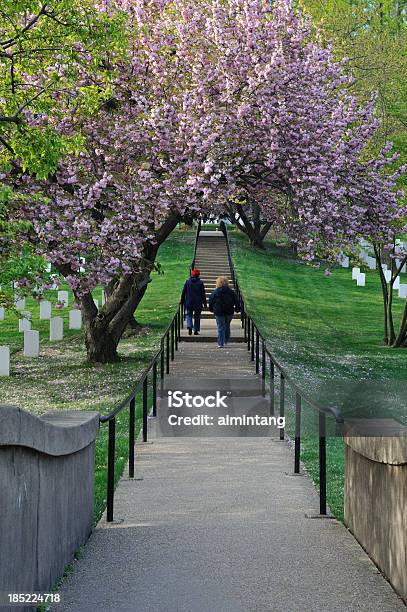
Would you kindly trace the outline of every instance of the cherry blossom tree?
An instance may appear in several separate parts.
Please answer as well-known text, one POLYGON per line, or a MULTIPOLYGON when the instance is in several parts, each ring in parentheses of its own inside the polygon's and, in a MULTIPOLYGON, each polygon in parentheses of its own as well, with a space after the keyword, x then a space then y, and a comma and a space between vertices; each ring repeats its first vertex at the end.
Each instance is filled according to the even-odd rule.
POLYGON ((75 113, 62 116, 57 129, 67 138, 79 130, 84 142, 83 151, 68 154, 45 185, 24 175, 18 187, 27 194, 27 203, 20 208, 22 216, 34 224, 31 238, 65 276, 83 307, 89 360, 106 362, 118 359, 117 345, 147 286, 158 249, 179 220, 213 210, 226 210, 232 201, 245 214, 253 202, 266 223, 287 235, 307 262, 317 256, 332 257, 364 235, 386 242, 392 241, 395 220, 400 226, 406 211, 399 203, 396 183, 400 171, 387 172, 395 163, 388 146, 376 160, 366 159, 366 147, 378 126, 372 104, 361 109, 349 93, 349 79, 330 53, 313 39, 310 26, 287 0, 278 0, 271 5, 267 0, 175 0, 169 3, 164 0, 101 2, 99 8, 109 16, 118 10, 127 12, 128 54, 112 58, 114 76, 110 96, 95 115, 77 118, 75 113), (98 283, 107 287, 108 301, 99 311, 94 304, 90 292, 98 283), (85 272, 81 272, 80 257, 86 257, 85 272))
MULTIPOLYGON (((28 258, 29 245, 17 246, 14 237, 26 228, 26 222, 13 219, 9 205, 12 200, 10 186, 17 177, 26 174, 41 180, 54 173, 61 157, 80 148, 82 141, 81 134, 72 130, 68 135, 59 129, 60 118, 71 113, 87 115, 100 105, 109 86, 110 71, 105 68, 112 50, 116 53, 123 48, 121 37, 123 16, 119 11, 110 17, 100 12, 91 0, 0 0, 0 250, 1 276, 0 303, 10 308, 14 303, 12 283, 3 281, 14 272, 13 282, 21 281, 27 289, 23 275, 27 267, 13 264, 20 257, 31 261, 30 278, 40 277, 46 266, 45 262, 33 256, 28 258), (3 182, 7 176, 9 185, 3 182)), ((19 198, 13 205, 19 209, 19 198)))
MULTIPOLYGON (((88 356, 91 361, 108 362, 118 359, 117 345, 147 287, 159 247, 181 219, 196 216, 204 207, 210 193, 216 193, 205 173, 205 164, 214 134, 204 128, 194 116, 189 116, 189 54, 183 54, 184 41, 180 39, 174 43, 174 29, 163 30, 166 16, 156 11, 157 6, 152 3, 143 10, 130 7, 128 28, 132 43, 129 57, 118 63, 111 96, 95 116, 80 118, 80 129, 86 151, 65 157, 49 181, 34 182, 28 175, 21 178, 19 188, 27 194, 27 200, 19 209, 22 217, 32 222, 33 232, 27 237, 37 244, 38 252, 44 253, 67 280, 81 304, 85 322, 88 356), (91 292, 99 283, 106 287, 107 303, 98 310, 94 304, 91 292)), ((65 116, 58 129, 67 136, 78 131, 78 118, 65 116)))
POLYGON ((386 346, 398 348, 407 347, 407 300, 406 300, 402 314, 398 323, 396 322, 394 312, 394 294, 397 281, 400 285, 401 278, 400 273, 407 264, 407 249, 405 245, 397 242, 397 228, 395 225, 393 238, 392 242, 380 241, 378 235, 373 242, 373 246, 376 260, 376 265, 380 279, 383 299, 384 315, 383 319, 384 323, 384 342, 386 346), (390 277, 387 281, 383 265, 383 263, 389 264, 390 277))

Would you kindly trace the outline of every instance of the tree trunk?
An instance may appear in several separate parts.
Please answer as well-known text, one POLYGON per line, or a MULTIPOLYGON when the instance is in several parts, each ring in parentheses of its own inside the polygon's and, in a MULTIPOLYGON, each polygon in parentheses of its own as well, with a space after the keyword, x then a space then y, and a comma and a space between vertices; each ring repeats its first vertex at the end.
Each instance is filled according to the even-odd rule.
POLYGON ((106 301, 103 307, 98 311, 90 293, 82 296, 76 296, 81 305, 82 312, 84 317, 85 339, 88 360, 93 363, 113 363, 119 360, 117 348, 123 334, 128 325, 133 325, 135 321, 134 314, 146 291, 159 247, 175 228, 179 220, 179 215, 173 214, 166 221, 156 234, 154 244, 147 243, 144 249, 142 268, 136 273, 123 276, 112 281, 106 289, 106 301))
POLYGON ((388 332, 388 343, 391 347, 395 340, 395 330, 393 316, 393 287, 391 283, 388 291, 387 310, 388 332))
POLYGON ((97 325, 91 325, 85 328, 85 343, 87 351, 87 357, 89 362, 96 363, 100 363, 104 364, 117 362, 119 359, 117 348, 118 343, 106 327, 97 325))
POLYGON ((138 274, 120 278, 115 289, 110 296, 106 296, 106 304, 98 311, 94 312, 89 303, 89 295, 81 297, 82 310, 85 314, 84 318, 85 328, 85 341, 88 360, 93 363, 112 363, 118 361, 117 347, 126 328, 133 319, 133 315, 145 293, 145 289, 148 284, 154 259, 138 274))
POLYGON ((245 233, 248 237, 252 245, 263 250, 265 248, 264 241, 265 237, 273 224, 268 222, 262 225, 260 217, 260 207, 256 204, 252 204, 253 212, 252 219, 249 219, 241 204, 235 204, 235 210, 238 214, 243 224, 236 223, 236 227, 245 233))
POLYGON ((384 343, 387 347, 389 344, 389 337, 388 314, 388 292, 386 280, 383 272, 381 264, 382 264, 381 257, 380 249, 377 245, 373 245, 375 254, 377 268, 378 268, 381 283, 383 299, 383 303, 384 313, 383 317, 384 331, 384 343))
POLYGON ((395 340, 392 347, 399 348, 407 348, 407 299, 406 301, 402 318, 400 325, 399 331, 395 340))
MULTIPOLYGON (((134 316, 135 315, 132 315, 128 323, 127 328, 130 330, 134 332, 139 332, 142 330, 143 326, 138 322, 134 316)), ((111 283, 107 286, 104 287, 105 294, 106 298, 110 297, 112 294, 117 283, 117 278, 116 281, 111 283)), ((143 295, 140 297, 143 297, 145 292, 147 288, 147 285, 144 290, 143 295)))

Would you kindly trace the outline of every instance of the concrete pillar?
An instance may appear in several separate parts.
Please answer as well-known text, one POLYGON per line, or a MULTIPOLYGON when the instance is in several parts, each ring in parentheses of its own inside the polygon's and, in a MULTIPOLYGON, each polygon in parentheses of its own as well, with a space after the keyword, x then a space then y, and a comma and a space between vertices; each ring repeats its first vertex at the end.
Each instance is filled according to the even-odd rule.
POLYGON ((345 523, 350 530, 403 599, 407 599, 407 429, 392 419, 379 419, 370 421, 366 419, 348 429, 345 438, 345 523), (366 427, 370 427, 371 431, 366 433, 366 427))
POLYGON ((59 341, 63 339, 63 318, 59 317, 54 317, 50 319, 50 341, 59 341))
POLYGON ((71 310, 69 313, 69 329, 78 330, 82 329, 82 315, 81 311, 79 309, 75 310, 71 310))
POLYGON ((39 332, 34 330, 24 331, 24 356, 29 357, 35 357, 33 358, 39 357, 40 344, 39 341, 39 332))
POLYGON ((26 306, 25 307, 26 301, 25 303, 25 298, 20 298, 22 299, 17 299, 15 302, 16 309, 19 310, 24 310, 26 306))
POLYGON ((0 346, 0 376, 9 376, 10 374, 10 350, 8 346, 0 346))
POLYGON ((31 330, 31 322, 29 319, 25 318, 21 319, 19 319, 19 331, 20 333, 25 332, 31 330))
POLYGON ((63 302, 64 302, 65 307, 67 307, 69 303, 69 295, 68 291, 58 291, 58 301, 63 302))
POLYGON ((359 286, 364 287, 366 283, 366 277, 365 273, 359 273, 356 280, 357 282, 357 286, 359 286))
POLYGON ((48 320, 51 318, 52 314, 52 306, 51 302, 46 300, 42 300, 40 303, 40 319, 43 320, 48 320))

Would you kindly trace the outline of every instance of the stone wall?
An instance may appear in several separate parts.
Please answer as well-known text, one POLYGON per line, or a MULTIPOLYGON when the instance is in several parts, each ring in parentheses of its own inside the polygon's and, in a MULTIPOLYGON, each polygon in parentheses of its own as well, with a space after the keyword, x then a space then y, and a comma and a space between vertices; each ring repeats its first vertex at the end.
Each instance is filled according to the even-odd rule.
POLYGON ((93 512, 95 441, 99 426, 99 413, 73 411, 49 413, 39 418, 13 406, 0 406, 0 592, 43 592, 49 590, 62 575, 65 565, 72 561, 76 549, 86 542, 92 530, 93 512))
MULTIPOLYGON (((350 530, 403 599, 407 600, 407 435, 405 430, 395 436, 358 436, 355 428, 345 439, 346 470, 345 475, 345 523, 350 530)), ((382 424, 381 431, 397 429, 392 420, 382 424)))

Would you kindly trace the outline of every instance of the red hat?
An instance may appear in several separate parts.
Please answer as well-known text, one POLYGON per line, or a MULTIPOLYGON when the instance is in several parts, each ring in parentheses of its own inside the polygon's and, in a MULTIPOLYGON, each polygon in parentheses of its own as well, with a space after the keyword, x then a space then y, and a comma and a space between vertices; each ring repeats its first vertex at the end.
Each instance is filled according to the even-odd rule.
POLYGON ((200 270, 198 269, 193 269, 192 271, 192 275, 193 277, 197 277, 200 276, 200 270))

